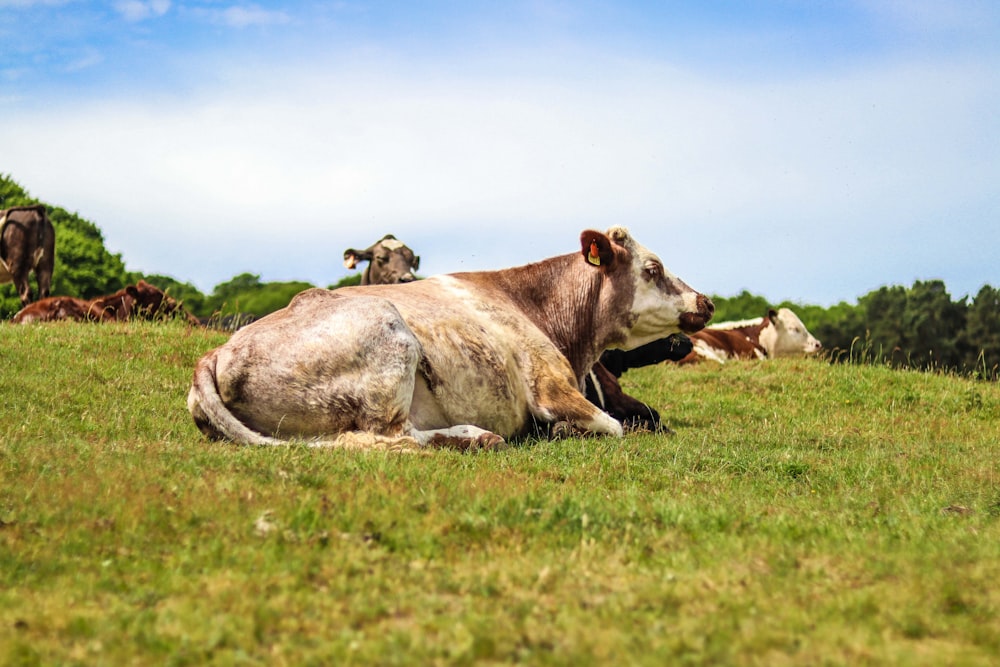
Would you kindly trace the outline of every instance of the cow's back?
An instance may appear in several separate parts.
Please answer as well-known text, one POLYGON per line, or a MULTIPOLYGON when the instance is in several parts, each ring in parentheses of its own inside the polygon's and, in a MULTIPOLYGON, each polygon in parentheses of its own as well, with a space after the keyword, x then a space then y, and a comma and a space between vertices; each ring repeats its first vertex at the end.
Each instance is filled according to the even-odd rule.
POLYGON ((678 362, 682 364, 693 363, 702 360, 708 360, 723 362, 733 359, 757 359, 766 358, 767 354, 764 348, 737 330, 706 328, 689 336, 693 345, 691 352, 678 362))

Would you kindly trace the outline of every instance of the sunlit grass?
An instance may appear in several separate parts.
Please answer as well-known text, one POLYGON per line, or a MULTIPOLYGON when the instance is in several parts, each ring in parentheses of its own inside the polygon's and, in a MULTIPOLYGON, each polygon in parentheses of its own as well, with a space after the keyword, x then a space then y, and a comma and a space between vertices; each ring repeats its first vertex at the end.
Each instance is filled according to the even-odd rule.
POLYGON ((171 325, 0 327, 0 402, 0 664, 472 664, 993 664, 1000 658, 1000 390, 996 384, 868 366, 828 365, 818 360, 636 369, 624 377, 625 388, 659 409, 678 435, 529 443, 500 453, 411 455, 312 450, 304 447, 242 448, 204 441, 187 415, 185 398, 195 360, 225 336, 171 325))

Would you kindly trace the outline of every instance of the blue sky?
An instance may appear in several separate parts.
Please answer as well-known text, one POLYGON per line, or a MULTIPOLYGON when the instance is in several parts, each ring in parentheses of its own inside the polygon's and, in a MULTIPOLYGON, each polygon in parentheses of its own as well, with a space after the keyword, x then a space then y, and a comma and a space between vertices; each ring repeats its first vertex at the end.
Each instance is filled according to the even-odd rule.
POLYGON ((121 253, 129 269, 170 275, 208 290, 246 270, 267 281, 302 280, 325 286, 343 278, 342 253, 393 232, 422 256, 421 274, 505 267, 575 250, 580 230, 623 224, 693 288, 727 296, 745 289, 768 298, 826 305, 854 299, 883 285, 942 278, 955 298, 1000 284, 1000 8, 994 0, 773 2, 317 2, 0 0, 0 169, 42 200, 77 212, 101 226, 109 250, 121 253))

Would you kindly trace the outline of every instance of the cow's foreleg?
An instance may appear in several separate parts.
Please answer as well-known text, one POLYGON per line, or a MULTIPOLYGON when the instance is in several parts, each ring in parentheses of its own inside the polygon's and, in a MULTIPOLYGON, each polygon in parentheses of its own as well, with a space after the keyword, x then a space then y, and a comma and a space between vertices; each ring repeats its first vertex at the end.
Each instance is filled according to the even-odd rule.
POLYGON ((569 423, 577 430, 590 433, 623 436, 622 424, 589 401, 576 387, 559 377, 542 378, 536 385, 535 404, 532 408, 532 415, 541 421, 552 423, 564 421, 569 423))

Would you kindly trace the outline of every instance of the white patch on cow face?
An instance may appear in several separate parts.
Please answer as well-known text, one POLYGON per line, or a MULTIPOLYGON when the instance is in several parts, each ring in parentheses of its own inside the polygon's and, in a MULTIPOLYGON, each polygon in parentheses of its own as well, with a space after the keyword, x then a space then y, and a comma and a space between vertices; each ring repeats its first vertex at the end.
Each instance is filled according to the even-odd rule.
POLYGON ((633 257, 632 275, 635 281, 635 292, 631 311, 636 320, 622 346, 623 349, 632 349, 680 331, 680 318, 683 313, 698 312, 698 294, 664 267, 659 257, 629 237, 626 241, 633 257))
POLYGON ((791 310, 787 308, 782 308, 777 311, 777 316, 772 319, 772 326, 764 328, 761 334, 761 345, 767 350, 770 357, 795 356, 815 354, 822 348, 821 343, 810 333, 797 315, 791 310))

